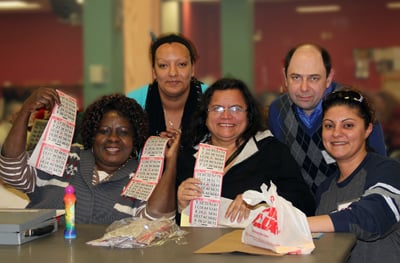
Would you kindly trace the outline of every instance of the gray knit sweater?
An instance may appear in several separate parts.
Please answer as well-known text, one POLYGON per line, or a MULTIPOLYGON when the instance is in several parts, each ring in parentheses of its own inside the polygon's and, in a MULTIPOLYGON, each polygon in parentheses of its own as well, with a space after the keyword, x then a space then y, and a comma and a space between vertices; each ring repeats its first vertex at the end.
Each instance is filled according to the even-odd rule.
POLYGON ((124 186, 129 182, 130 176, 136 169, 138 164, 137 160, 130 159, 125 165, 115 172, 108 181, 93 185, 92 180, 94 165, 94 157, 91 151, 86 150, 82 151, 78 147, 73 147, 69 156, 63 177, 54 176, 33 168, 27 164, 28 152, 17 158, 10 159, 0 155, 0 177, 7 183, 18 189, 27 192, 31 201, 26 208, 39 208, 64 209, 64 188, 69 184, 73 185, 75 189, 77 199, 75 207, 76 214, 75 219, 77 224, 109 224, 116 220, 136 215, 145 207, 145 202, 122 196, 121 195, 124 186))

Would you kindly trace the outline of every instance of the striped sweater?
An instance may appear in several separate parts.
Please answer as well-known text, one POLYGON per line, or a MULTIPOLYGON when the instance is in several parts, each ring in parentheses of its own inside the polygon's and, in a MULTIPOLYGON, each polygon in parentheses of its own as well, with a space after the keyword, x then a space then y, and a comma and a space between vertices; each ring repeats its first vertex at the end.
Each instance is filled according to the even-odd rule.
POLYGON ((16 158, 11 159, 0 155, 0 178, 6 183, 28 194, 30 202, 26 208, 57 209, 64 209, 64 204, 63 200, 64 194, 64 188, 69 184, 74 186, 76 193, 77 201, 75 206, 76 212, 75 219, 77 224, 109 224, 116 220, 132 216, 140 215, 147 204, 143 201, 121 196, 122 189, 130 181, 130 176, 136 169, 138 164, 137 160, 130 159, 125 165, 115 172, 109 180, 95 185, 92 184, 93 171, 95 162, 93 154, 90 150, 81 150, 77 147, 73 147, 69 156, 63 177, 53 176, 29 166, 27 163, 29 156, 27 152, 16 158))
POLYGON ((324 182, 321 185, 317 192, 318 206, 316 214, 329 214, 334 225, 335 232, 347 232, 354 233, 357 238, 357 242, 352 251, 349 262, 353 263, 364 262, 399 262, 400 256, 400 182, 399 177, 400 163, 392 159, 370 152, 355 171, 344 181, 337 183, 339 172, 337 172, 324 182))

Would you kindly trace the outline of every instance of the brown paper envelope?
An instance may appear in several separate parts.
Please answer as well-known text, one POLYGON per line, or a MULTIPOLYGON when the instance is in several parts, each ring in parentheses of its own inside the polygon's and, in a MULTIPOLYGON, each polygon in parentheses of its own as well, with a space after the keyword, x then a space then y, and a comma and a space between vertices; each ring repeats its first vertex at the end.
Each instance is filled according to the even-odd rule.
POLYGON ((283 254, 278 254, 270 250, 248 245, 241 242, 241 238, 243 230, 239 229, 240 230, 235 230, 226 234, 222 236, 216 240, 201 248, 195 251, 194 253, 202 254, 211 253, 222 253, 241 252, 251 254, 260 255, 283 256, 283 254))

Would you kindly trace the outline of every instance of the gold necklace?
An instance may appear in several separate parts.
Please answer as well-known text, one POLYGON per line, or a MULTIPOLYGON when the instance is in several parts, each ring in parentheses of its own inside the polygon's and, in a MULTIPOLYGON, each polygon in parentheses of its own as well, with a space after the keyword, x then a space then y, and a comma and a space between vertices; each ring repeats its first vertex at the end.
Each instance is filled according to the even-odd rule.
MULTIPOLYGON (((175 128, 174 122, 169 118, 168 119, 168 115, 165 109, 163 109, 164 117, 165 121, 166 121, 168 125, 165 125, 167 126, 169 125, 170 128, 175 128)), ((181 125, 176 125, 179 126, 181 125)))

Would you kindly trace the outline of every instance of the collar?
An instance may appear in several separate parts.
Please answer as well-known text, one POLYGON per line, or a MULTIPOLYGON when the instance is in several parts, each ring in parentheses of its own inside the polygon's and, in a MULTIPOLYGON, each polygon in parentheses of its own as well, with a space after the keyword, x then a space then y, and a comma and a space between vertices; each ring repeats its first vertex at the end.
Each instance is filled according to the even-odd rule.
MULTIPOLYGON (((320 124, 322 116, 322 100, 320 100, 320 101, 317 105, 313 111, 309 116, 305 113, 303 109, 294 104, 295 110, 301 121, 308 129, 312 129, 315 124, 320 124)), ((335 89, 336 85, 336 83, 332 82, 329 87, 325 90, 324 97, 335 89)))
MULTIPOLYGON (((245 146, 238 156, 236 158, 233 163, 232 162, 231 168, 236 165, 244 161, 259 151, 259 149, 257 145, 257 142, 268 137, 273 137, 273 135, 270 130, 263 130, 265 131, 260 131, 255 135, 250 138, 247 142, 245 146)), ((196 151, 193 155, 196 159, 197 158, 197 154, 199 146, 200 145, 197 145, 193 147, 196 151)), ((208 134, 201 142, 202 143, 207 143, 208 134)))
POLYGON ((304 111, 304 110, 297 106, 295 106, 296 111, 300 119, 305 126, 309 129, 313 128, 313 124, 317 123, 322 115, 322 101, 320 101, 311 114, 312 115, 307 115, 304 111))

